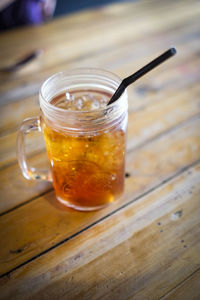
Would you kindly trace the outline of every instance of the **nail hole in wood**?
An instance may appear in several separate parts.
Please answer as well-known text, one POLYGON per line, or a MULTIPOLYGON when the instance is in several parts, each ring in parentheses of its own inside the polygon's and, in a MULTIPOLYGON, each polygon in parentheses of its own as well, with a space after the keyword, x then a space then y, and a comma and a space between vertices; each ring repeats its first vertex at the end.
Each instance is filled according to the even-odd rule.
POLYGON ((125 175, 126 179, 127 178, 131 176, 130 173, 126 172, 125 175))

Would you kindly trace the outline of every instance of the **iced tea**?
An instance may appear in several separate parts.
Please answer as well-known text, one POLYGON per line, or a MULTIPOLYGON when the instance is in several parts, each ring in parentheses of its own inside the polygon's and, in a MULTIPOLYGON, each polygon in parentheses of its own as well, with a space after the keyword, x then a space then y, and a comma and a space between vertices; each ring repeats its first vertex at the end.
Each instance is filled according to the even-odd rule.
MULTIPOLYGON (((121 195, 124 187, 125 141, 126 123, 125 116, 118 121, 108 128, 105 127, 101 130, 95 131, 77 132, 69 129, 67 130, 55 126, 54 122, 49 120, 44 116, 42 116, 42 127, 44 134, 50 164, 54 187, 58 199, 69 206, 88 210, 98 208, 108 204, 121 195)), ((100 109, 106 106, 107 102, 111 98, 111 94, 102 91, 94 90, 85 91, 84 90, 61 93, 49 102, 54 106, 71 111, 91 111, 100 109)))

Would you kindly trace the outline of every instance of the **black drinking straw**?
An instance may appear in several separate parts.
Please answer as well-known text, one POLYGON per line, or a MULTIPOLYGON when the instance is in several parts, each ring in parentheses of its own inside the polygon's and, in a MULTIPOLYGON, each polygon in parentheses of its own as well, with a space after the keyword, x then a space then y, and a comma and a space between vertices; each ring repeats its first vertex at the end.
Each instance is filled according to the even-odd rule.
POLYGON ((169 58, 176 54, 176 49, 172 47, 161 55, 159 56, 155 59, 130 76, 123 79, 121 83, 109 101, 107 105, 109 105, 114 102, 120 97, 127 87, 128 86, 147 73, 169 58))

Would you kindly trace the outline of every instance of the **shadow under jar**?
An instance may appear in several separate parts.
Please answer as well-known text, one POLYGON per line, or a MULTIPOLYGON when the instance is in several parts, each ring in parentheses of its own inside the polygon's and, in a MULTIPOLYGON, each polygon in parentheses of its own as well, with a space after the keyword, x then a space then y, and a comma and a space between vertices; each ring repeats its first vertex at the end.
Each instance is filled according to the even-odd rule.
POLYGON ((120 84, 121 80, 118 76, 105 70, 89 68, 87 69, 77 69, 56 74, 45 81, 40 90, 40 99, 41 115, 39 119, 33 119, 25 120, 29 129, 24 130, 22 125, 18 139, 18 154, 20 166, 25 177, 29 179, 41 179, 52 180, 57 199, 65 205, 73 208, 79 210, 87 211, 99 209, 109 204, 122 196, 124 188, 125 163, 126 136, 128 115, 127 113, 128 105, 126 92, 115 102, 107 107, 106 105, 114 92, 120 84), (22 154, 24 132, 30 132, 30 126, 32 130, 42 130, 44 137, 50 165, 50 174, 41 174, 27 166, 25 158, 22 154))

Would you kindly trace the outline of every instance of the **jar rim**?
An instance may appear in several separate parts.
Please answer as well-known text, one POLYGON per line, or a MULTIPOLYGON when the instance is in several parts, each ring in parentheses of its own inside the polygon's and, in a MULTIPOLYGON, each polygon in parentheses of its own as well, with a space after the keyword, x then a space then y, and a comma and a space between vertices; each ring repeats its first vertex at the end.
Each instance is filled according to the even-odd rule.
MULTIPOLYGON (((124 92, 121 97, 114 102, 108 106, 96 109, 83 111, 75 110, 73 111, 64 109, 56 106, 52 104, 48 101, 44 95, 44 90, 49 83, 56 78, 60 76, 65 76, 69 78, 73 78, 74 77, 87 75, 96 76, 100 78, 101 77, 105 79, 109 82, 120 84, 122 80, 119 76, 112 72, 101 68, 97 68, 91 67, 87 68, 83 67, 81 68, 76 68, 58 72, 54 74, 45 80, 41 86, 39 93, 40 97, 40 101, 42 100, 43 104, 45 104, 46 108, 49 109, 54 110, 55 112, 67 114, 82 115, 87 114, 93 112, 93 113, 100 112, 106 109, 107 108, 111 109, 119 103, 121 98, 123 98, 124 92)), ((54 95, 54 97, 58 95, 59 93, 54 95)), ((117 85, 116 88, 118 87, 117 85)))

